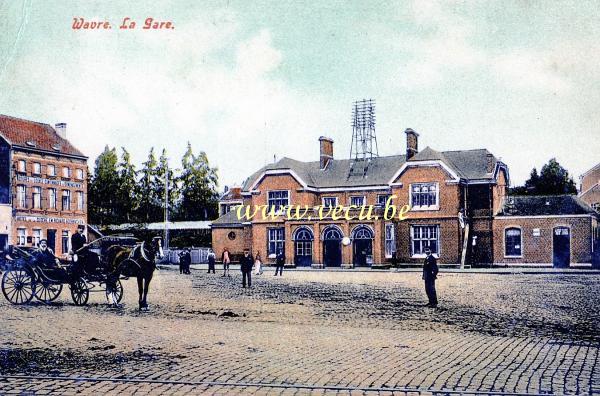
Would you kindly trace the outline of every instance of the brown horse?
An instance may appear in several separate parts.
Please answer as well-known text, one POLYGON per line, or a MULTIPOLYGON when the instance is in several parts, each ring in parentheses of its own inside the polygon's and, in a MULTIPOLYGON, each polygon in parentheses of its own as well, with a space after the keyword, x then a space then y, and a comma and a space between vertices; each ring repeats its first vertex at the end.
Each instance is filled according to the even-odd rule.
POLYGON ((111 269, 110 274, 107 280, 107 290, 110 295, 116 286, 116 282, 120 276, 133 277, 137 277, 139 297, 139 310, 148 309, 147 298, 149 287, 156 265, 155 260, 163 257, 163 251, 160 237, 154 237, 150 244, 143 242, 131 247, 117 246, 119 245, 111 246, 107 251, 107 262, 111 269))

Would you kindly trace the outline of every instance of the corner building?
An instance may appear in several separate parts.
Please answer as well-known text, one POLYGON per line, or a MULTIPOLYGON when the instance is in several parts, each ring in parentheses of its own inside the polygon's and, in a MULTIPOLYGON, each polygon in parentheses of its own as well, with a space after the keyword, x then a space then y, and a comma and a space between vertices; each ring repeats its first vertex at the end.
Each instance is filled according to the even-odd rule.
POLYGON ((47 124, 25 120, 0 114, 0 247, 4 247, 8 244, 23 246, 36 246, 41 239, 47 239, 50 247, 60 256, 66 256, 69 249, 70 237, 77 229, 78 224, 87 224, 87 158, 66 139, 66 123, 56 124, 55 128, 47 124))

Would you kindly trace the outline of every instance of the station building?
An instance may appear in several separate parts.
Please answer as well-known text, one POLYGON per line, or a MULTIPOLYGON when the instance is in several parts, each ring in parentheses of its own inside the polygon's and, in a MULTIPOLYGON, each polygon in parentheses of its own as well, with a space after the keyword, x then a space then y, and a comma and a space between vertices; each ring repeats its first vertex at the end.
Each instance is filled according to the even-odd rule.
POLYGON ((68 254, 70 237, 77 229, 78 224, 87 224, 87 158, 66 139, 66 124, 62 123, 51 126, 47 124, 26 120, 0 114, 0 248, 7 245, 36 246, 41 239, 47 239, 50 247, 60 256, 68 254))
POLYGON ((392 264, 405 265, 421 264, 425 256, 424 248, 429 247, 442 264, 473 266, 498 265, 502 266, 521 265, 567 266, 571 263, 591 263, 598 226, 598 216, 589 205, 576 196, 538 197, 508 197, 507 190, 510 182, 508 166, 485 149, 454 151, 437 151, 429 147, 418 151, 418 133, 409 128, 405 131, 406 147, 404 154, 373 158, 365 163, 350 159, 334 159, 333 139, 325 137, 319 139, 320 161, 306 162, 283 158, 256 171, 243 184, 239 192, 223 194, 220 204, 221 216, 211 223, 212 245, 219 258, 226 247, 236 260, 246 248, 254 254, 260 252, 266 264, 273 263, 275 255, 280 249, 284 251, 287 265, 321 267, 380 267, 392 264), (278 209, 290 205, 308 205, 311 214, 301 219, 286 216, 283 210, 278 218, 238 218, 236 207, 241 204, 251 210, 261 205, 278 209), (331 216, 322 218, 317 215, 317 206, 345 206, 373 205, 375 217, 368 219, 335 219, 331 216), (399 210, 406 204, 410 207, 405 220, 383 220, 383 214, 387 200, 399 210))

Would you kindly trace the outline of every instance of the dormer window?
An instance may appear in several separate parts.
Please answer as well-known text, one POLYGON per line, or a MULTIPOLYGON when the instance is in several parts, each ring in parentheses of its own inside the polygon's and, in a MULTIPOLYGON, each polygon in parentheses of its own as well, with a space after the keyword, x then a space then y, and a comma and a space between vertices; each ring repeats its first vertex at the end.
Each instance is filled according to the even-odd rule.
POLYGON ((61 146, 58 144, 53 145, 52 147, 55 151, 59 151, 61 150, 61 146))
POLYGON ((26 141, 26 145, 30 147, 36 147, 36 143, 32 141, 26 141))
POLYGON ((410 199, 412 210, 439 210, 439 187, 438 183, 416 183, 410 185, 410 199))

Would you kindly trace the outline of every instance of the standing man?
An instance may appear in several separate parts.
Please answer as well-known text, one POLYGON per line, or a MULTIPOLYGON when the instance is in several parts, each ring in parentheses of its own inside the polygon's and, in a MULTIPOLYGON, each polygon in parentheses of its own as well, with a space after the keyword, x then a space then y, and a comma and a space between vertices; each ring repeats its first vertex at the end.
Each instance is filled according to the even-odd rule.
POLYGON ((225 248, 222 255, 222 260, 224 268, 224 272, 222 276, 222 277, 229 276, 230 276, 229 271, 230 261, 230 257, 229 253, 228 248, 225 248))
POLYGON ((276 268, 275 275, 273 276, 277 276, 278 271, 281 277, 285 261, 285 256, 282 249, 280 249, 276 257, 276 268))
POLYGON ((215 254, 212 249, 210 249, 208 255, 208 273, 211 273, 215 274, 215 254))
POLYGON ((249 249, 244 249, 244 255, 241 260, 240 265, 241 263, 242 280, 243 288, 246 288, 246 280, 247 278, 248 287, 251 287, 251 275, 253 264, 253 258, 249 253, 249 249))
POLYGON ((423 278, 425 285, 425 289, 429 302, 426 306, 433 308, 437 307, 438 302, 437 297, 435 286, 435 282, 437 275, 439 271, 436 258, 432 255, 431 250, 428 246, 425 250, 426 256, 424 263, 423 270, 423 278))
POLYGON ((84 251, 78 251, 87 244, 87 239, 84 233, 85 225, 80 224, 77 228, 77 232, 71 236, 71 249, 70 253, 74 264, 73 269, 74 269, 74 273, 79 274, 82 269, 86 268, 87 261, 87 257, 84 251))

